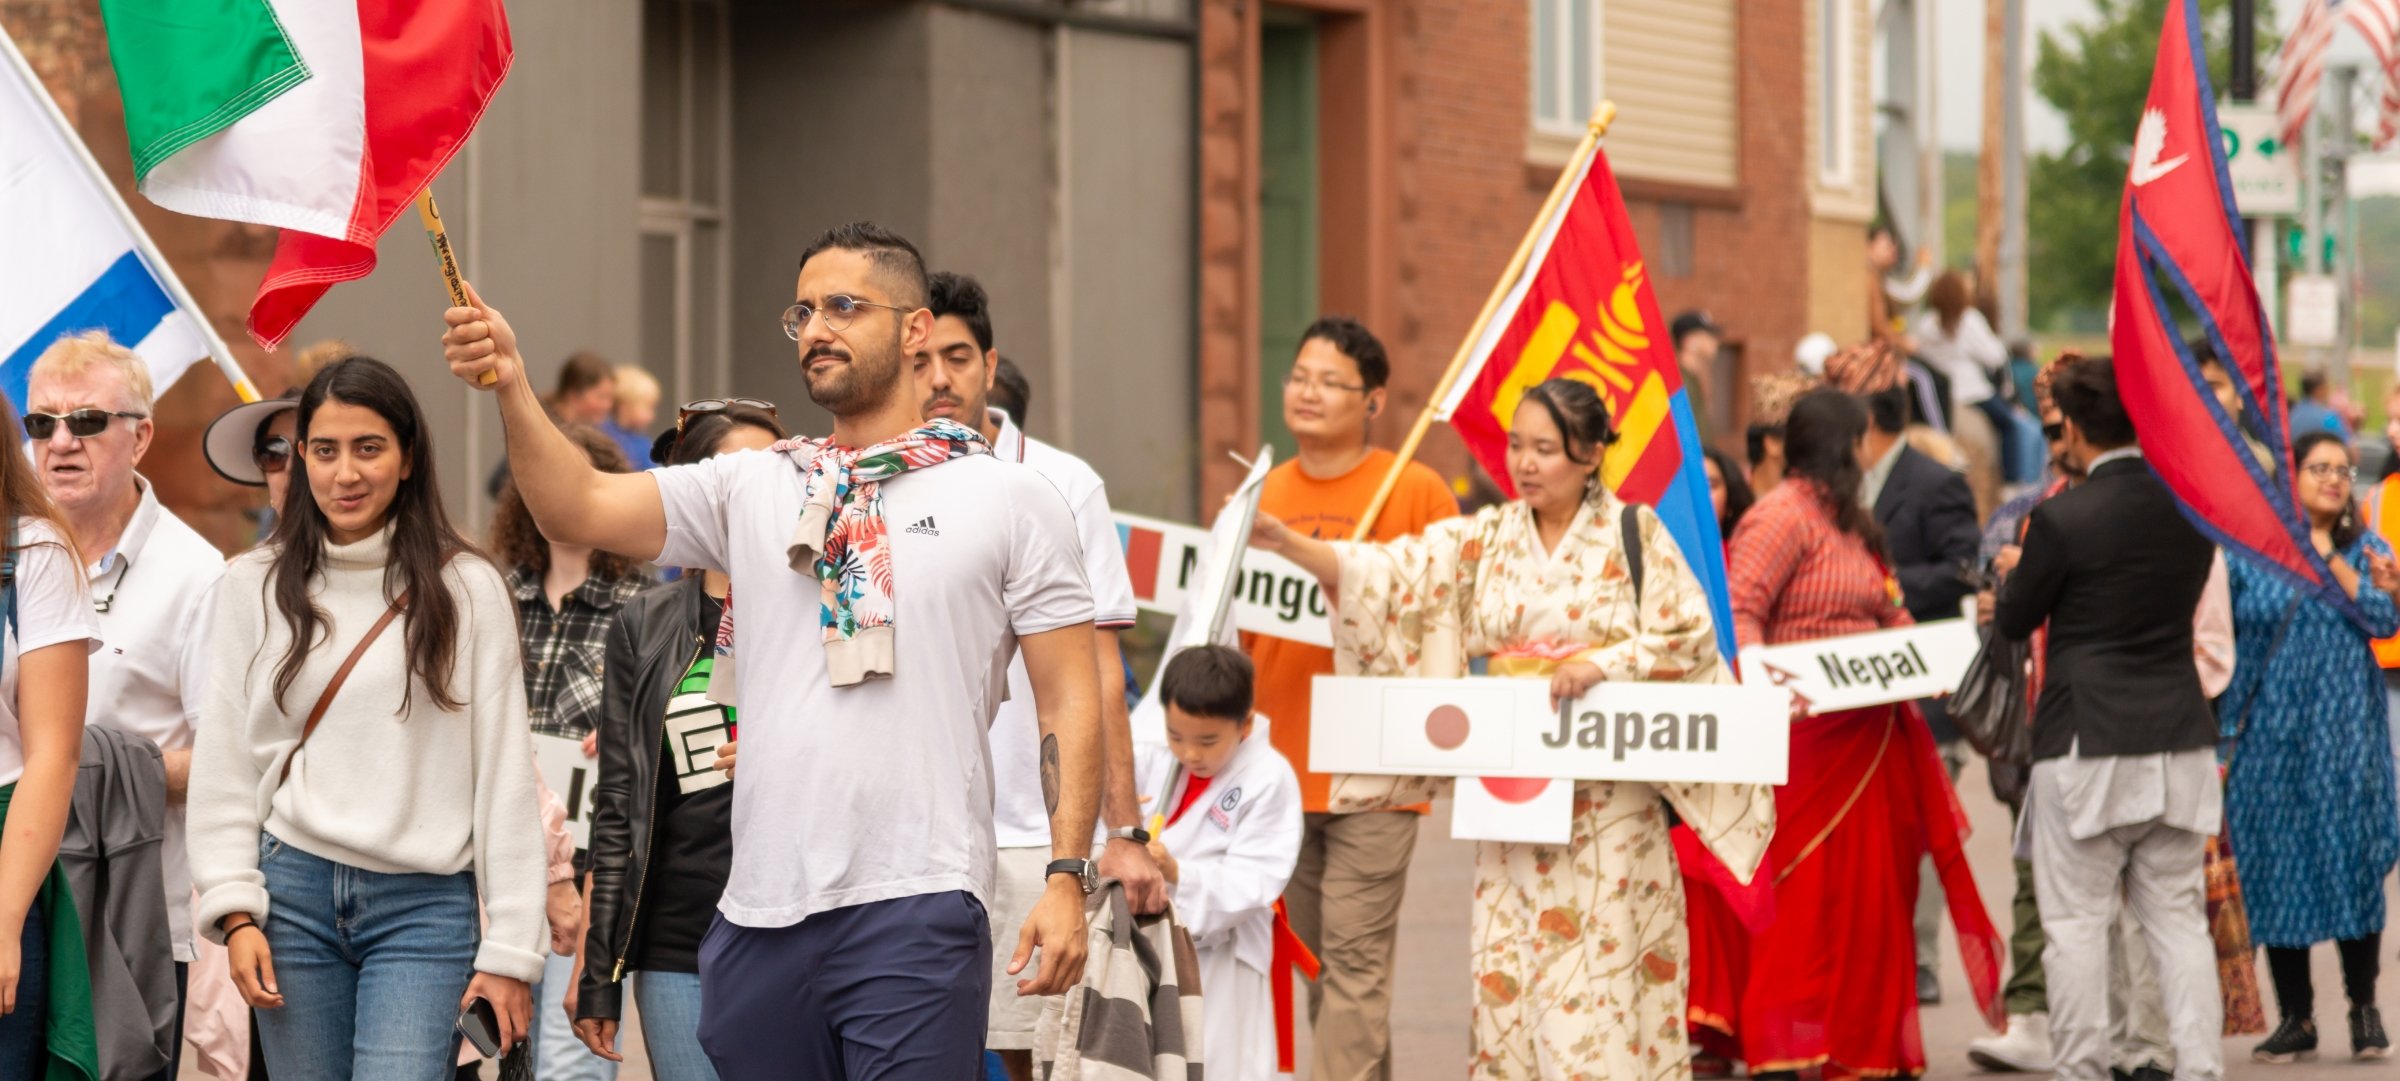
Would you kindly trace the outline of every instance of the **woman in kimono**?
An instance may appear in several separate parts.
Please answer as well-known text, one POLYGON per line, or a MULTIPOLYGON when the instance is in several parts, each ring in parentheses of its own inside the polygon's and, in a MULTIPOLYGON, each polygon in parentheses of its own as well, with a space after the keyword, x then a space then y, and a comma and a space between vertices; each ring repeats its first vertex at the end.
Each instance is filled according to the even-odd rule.
MULTIPOLYGON (((1579 696, 1601 680, 1730 682, 1702 589, 1667 530, 1650 509, 1619 502, 1597 478, 1603 452, 1615 438, 1605 404, 1587 383, 1553 379, 1528 390, 1513 418, 1507 461, 1519 498, 1431 526, 1421 535, 1384 544, 1326 544, 1261 518, 1252 543, 1285 555, 1314 574, 1337 600, 1334 642, 1342 674, 1453 677, 1464 674, 1470 657, 1488 657, 1491 674, 1550 678, 1554 700, 1579 696), (1624 544, 1628 519, 1641 540, 1639 585, 1624 544)), ((1742 879, 1756 868, 1775 826, 1771 786, 1584 782, 1577 784, 1567 845, 1479 842, 1471 964, 1475 982, 1470 1073, 1478 1078, 1688 1078, 1690 1049, 1683 1035, 1686 970, 1683 887, 1668 838, 1668 805, 1742 879)), ((1351 812, 1423 801, 1441 781, 1343 776, 1332 787, 1334 809, 1351 812)))
MULTIPOLYGON (((1739 1051, 1755 1078, 1822 1066, 1825 1078, 1921 1074, 1926 1067, 1917 1014, 1913 917, 1921 855, 1930 850, 1944 888, 1972 988, 1990 1023, 1999 1025, 1997 987, 2002 946, 1967 870, 1962 846, 1966 821, 1940 765, 1931 736, 1913 705, 1897 703, 1797 718, 1791 730, 1789 783, 1775 791, 1779 824, 1763 873, 1773 885, 1772 914, 1742 938, 1722 938, 1723 920, 1700 920, 1694 960, 1713 977, 1693 1002, 1692 1018, 1709 1029, 1708 1044, 1739 1051)), ((1861 400, 1829 388, 1811 392, 1794 403, 1786 425, 1786 480, 1754 505, 1732 539, 1729 574, 1737 639, 1744 648, 1852 635, 1911 623, 1884 558, 1881 531, 1858 495, 1863 478, 1858 456, 1869 420, 1861 400)), ((1897 356, 1884 352, 1877 361, 1897 367, 1897 356)))

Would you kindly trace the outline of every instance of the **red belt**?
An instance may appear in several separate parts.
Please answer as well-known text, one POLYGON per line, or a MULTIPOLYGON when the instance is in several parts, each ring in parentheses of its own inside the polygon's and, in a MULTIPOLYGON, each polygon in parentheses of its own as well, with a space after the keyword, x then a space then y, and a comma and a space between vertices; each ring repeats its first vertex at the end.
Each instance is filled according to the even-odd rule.
POLYGON ((1270 981, 1275 1020, 1279 1072, 1290 1073, 1294 1071, 1295 1039, 1291 969, 1296 968, 1312 982, 1318 978, 1321 970, 1320 961, 1291 928, 1283 901, 1279 898, 1274 906, 1273 944, 1270 968, 1270 981))

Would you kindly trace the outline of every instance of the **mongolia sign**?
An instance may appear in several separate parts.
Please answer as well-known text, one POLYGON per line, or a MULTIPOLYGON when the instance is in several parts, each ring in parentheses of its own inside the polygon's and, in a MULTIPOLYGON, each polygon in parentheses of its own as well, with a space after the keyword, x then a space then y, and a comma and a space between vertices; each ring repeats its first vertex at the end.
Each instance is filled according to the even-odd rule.
MULTIPOLYGON (((1329 606, 1316 579, 1282 556, 1250 549, 1240 555, 1231 612, 1236 630, 1331 648, 1329 606)), ((1210 535, 1209 530, 1120 512, 1114 515, 1139 609, 1173 615, 1182 610, 1186 593, 1198 580, 1210 535)))
POLYGON ((1741 656, 1741 670, 1747 684, 1777 687, 1789 692, 1805 712, 1816 714, 1933 697, 1954 691, 1981 645, 1975 631, 1965 620, 1949 619, 1890 630, 1747 649, 1741 656))
POLYGON ((1787 777, 1791 698, 1779 687, 1730 684, 1602 682, 1579 699, 1551 708, 1548 680, 1495 678, 1434 679, 1318 676, 1314 679, 1309 769, 1316 772, 1415 776, 1783 784, 1787 777))

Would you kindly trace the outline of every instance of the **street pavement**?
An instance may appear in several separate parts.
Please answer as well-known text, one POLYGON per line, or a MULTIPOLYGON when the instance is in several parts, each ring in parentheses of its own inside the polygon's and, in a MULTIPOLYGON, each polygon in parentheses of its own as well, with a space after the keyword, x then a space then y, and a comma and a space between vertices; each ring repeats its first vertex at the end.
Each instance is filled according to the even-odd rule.
MULTIPOLYGON (((1474 844, 1449 838, 1449 804, 1441 802, 1423 820, 1402 913, 1397 985, 1393 1010, 1394 1081, 1450 1081, 1466 1076, 1469 1004, 1467 929, 1473 879, 1474 844)), ((2315 951, 2316 989, 2324 1053, 2316 1061, 2276 1067, 2251 1060, 2250 1049, 2262 1036, 2237 1037, 2224 1042, 2229 1081, 2359 1081, 2378 1076, 2400 1079, 2400 1063, 2357 1063, 2349 1058, 2338 964, 2329 945, 2315 951)), ((1985 906, 2004 935, 2010 925, 2007 908, 2013 886, 2008 816, 2005 807, 1993 798, 1980 760, 1973 760, 1957 785, 1974 830, 1967 851, 1985 906)), ((1978 1073, 1965 1059, 1967 1044, 1984 1031, 1966 988, 1955 940, 1944 924, 1942 968, 1945 1003, 1924 1009, 1921 1020, 1931 1080, 2000 1077, 1978 1073)), ((618 1081, 651 1081, 645 1057, 641 1055, 638 1022, 629 1016, 624 1040, 627 1062, 618 1081)), ((2388 951, 2379 997, 2389 1025, 2400 1020, 2400 966, 2388 951)), ((1306 1025, 1302 1025, 1300 1062, 1306 1063, 1306 1025)), ((2386 937, 2385 950, 2400 948, 2400 937, 2386 937)), ((2259 979, 2266 980, 2263 955, 2259 960, 2259 979)))
MULTIPOLYGON (((1473 881, 1474 843, 1449 839, 1449 805, 1438 803, 1422 825, 1402 914, 1399 974, 1393 1013, 1395 1081, 1449 1081, 1466 1076, 1469 988, 1466 926, 1473 881)), ((2400 1060, 2364 1064, 2350 1059, 2338 963, 2329 944, 2314 951, 2317 1010, 2323 1052, 2317 1060, 2286 1066, 2265 1065, 2250 1058, 2250 1049, 2263 1035, 2225 1040, 2226 1077, 2235 1081, 2360 1081, 2377 1076, 2400 1078, 2400 1060)), ((1967 853, 1982 897, 1996 927, 2007 934, 2013 878, 2008 810, 1992 796, 1981 760, 1973 759, 1957 784, 1973 827, 1967 853)), ((1942 962, 1943 1004, 1924 1008, 1921 1019, 1930 1079, 2001 1078, 1975 1070, 1964 1057, 1970 1041, 1985 1032, 1968 993, 1956 944, 1945 919, 1942 962)), ((2400 936, 2386 936, 2383 980, 2377 994, 2389 1025, 2400 1018, 2400 967, 2391 951, 2400 947, 2400 936)), ((2272 989, 2265 991, 2270 1021, 2275 1018, 2272 989)), ((2259 979, 2266 982, 2264 955, 2258 958, 2259 979)))

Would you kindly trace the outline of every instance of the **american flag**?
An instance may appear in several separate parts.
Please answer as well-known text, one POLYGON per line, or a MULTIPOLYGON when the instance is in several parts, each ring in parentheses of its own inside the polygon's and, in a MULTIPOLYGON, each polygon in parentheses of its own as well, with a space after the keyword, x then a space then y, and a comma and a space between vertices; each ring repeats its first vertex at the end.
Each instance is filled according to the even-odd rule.
POLYGON ((2316 101, 2324 70, 2324 55, 2337 28, 2333 10, 2337 6, 2357 6, 2337 0, 2308 0, 2298 23, 2282 45, 2277 58, 2277 109, 2284 145, 2296 145, 2316 101))
POLYGON ((2378 105, 2378 127, 2374 145, 2377 150, 2386 149, 2400 134, 2400 0, 2345 0, 2339 12, 2363 37, 2373 53, 2383 82, 2378 105))
POLYGON ((2347 21, 2370 47, 2382 78, 2375 149, 2384 149, 2400 137, 2400 0, 2309 0, 2300 20, 2278 54, 2277 110, 2285 144, 2296 145, 2317 99, 2324 72, 2324 55, 2340 24, 2347 21))

